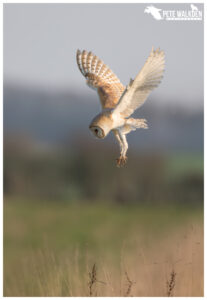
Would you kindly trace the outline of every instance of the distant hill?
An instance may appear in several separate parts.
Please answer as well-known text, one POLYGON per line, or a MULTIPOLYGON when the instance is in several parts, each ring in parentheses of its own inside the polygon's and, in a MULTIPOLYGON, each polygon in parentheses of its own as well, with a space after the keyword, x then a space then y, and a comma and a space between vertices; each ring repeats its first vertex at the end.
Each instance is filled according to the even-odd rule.
MULTIPOLYGON (((78 135, 83 136, 87 139, 93 138, 88 130, 88 126, 92 118, 97 114, 100 109, 96 94, 89 91, 88 94, 81 93, 77 90, 65 91, 50 91, 36 90, 29 87, 25 88, 9 85, 4 85, 4 135, 5 139, 9 135, 23 135, 28 136, 38 142, 49 143, 52 145, 62 144, 65 140, 70 141, 77 137, 78 135)), ((135 117, 147 118, 150 130, 140 130, 129 135, 129 143, 133 144, 142 149, 148 150, 179 151, 202 151, 203 147, 203 111, 189 113, 183 110, 165 106, 165 108, 156 105, 156 100, 152 96, 141 109, 135 113, 135 117)), ((113 137, 106 139, 110 143, 113 137)))

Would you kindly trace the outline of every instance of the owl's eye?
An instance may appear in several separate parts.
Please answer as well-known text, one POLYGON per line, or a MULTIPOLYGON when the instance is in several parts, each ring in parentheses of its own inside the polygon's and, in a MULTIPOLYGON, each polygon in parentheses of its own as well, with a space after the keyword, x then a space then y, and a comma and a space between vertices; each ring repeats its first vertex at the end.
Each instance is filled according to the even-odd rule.
POLYGON ((94 128, 94 134, 98 137, 100 137, 101 133, 101 132, 98 128, 94 128))
POLYGON ((95 136, 95 137, 100 138, 104 138, 105 136, 104 131, 100 128, 95 126, 91 126, 93 127, 90 127, 90 129, 93 133, 95 136))

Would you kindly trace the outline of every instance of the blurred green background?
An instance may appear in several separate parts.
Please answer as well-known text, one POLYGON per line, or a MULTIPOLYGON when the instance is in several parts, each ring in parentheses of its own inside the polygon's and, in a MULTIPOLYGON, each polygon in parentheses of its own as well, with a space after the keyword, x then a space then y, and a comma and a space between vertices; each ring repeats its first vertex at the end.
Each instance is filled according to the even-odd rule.
POLYGON ((90 269, 95 262, 98 267, 98 278, 105 284, 97 284, 95 295, 104 296, 125 296, 127 283, 124 275, 127 269, 134 281, 141 277, 131 293, 135 296, 166 296, 166 285, 170 272, 175 269, 178 275, 175 292, 176 296, 203 296, 203 154, 180 154, 166 155, 129 151, 129 161, 125 168, 118 169, 115 165, 116 150, 110 145, 74 143, 72 148, 67 145, 53 149, 36 149, 29 141, 5 141, 4 148, 4 296, 89 296, 88 286, 90 269), (146 286, 147 281, 151 282, 151 291, 146 286), (142 255, 146 256, 144 266, 142 255), (126 258, 122 264, 122 255, 126 258), (191 275, 195 279, 191 283, 191 275), (158 283, 155 278, 160 278, 158 283))
POLYGON ((129 149, 129 158, 128 163, 125 168, 116 168, 115 163, 115 159, 118 153, 117 145, 110 144, 108 145, 103 142, 86 140, 76 142, 60 147, 37 148, 35 144, 28 140, 20 138, 11 140, 5 139, 4 148, 4 191, 6 198, 33 198, 72 202, 81 201, 101 201, 121 204, 140 203, 150 203, 152 204, 163 203, 186 205, 186 207, 193 205, 202 205, 203 201, 203 155, 198 153, 177 153, 170 154, 156 153, 146 153, 129 149))

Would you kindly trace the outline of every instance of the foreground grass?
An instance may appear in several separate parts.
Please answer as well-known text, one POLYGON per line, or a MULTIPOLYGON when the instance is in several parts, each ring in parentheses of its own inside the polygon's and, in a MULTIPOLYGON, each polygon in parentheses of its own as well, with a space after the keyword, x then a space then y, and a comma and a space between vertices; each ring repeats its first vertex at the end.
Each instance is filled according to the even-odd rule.
POLYGON ((82 204, 63 202, 30 201, 15 199, 6 199, 4 206, 4 296, 86 296, 90 295, 107 296, 167 296, 172 273, 176 273, 174 286, 171 292, 176 296, 203 296, 203 218, 202 209, 176 206, 157 207, 147 206, 121 206, 101 203, 97 204, 89 203, 82 204))

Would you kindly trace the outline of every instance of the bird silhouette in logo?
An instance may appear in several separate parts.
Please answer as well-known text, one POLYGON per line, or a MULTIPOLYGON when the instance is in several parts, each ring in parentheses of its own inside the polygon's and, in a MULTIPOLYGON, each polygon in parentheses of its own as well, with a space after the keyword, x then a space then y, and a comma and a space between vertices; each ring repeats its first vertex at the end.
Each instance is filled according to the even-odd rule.
POLYGON ((154 19, 158 20, 162 20, 163 18, 161 15, 160 11, 162 11, 162 9, 159 9, 153 6, 147 6, 144 11, 144 13, 146 13, 151 14, 154 18, 154 19))
POLYGON ((198 8, 193 4, 191 4, 191 9, 194 11, 198 11, 198 8))

